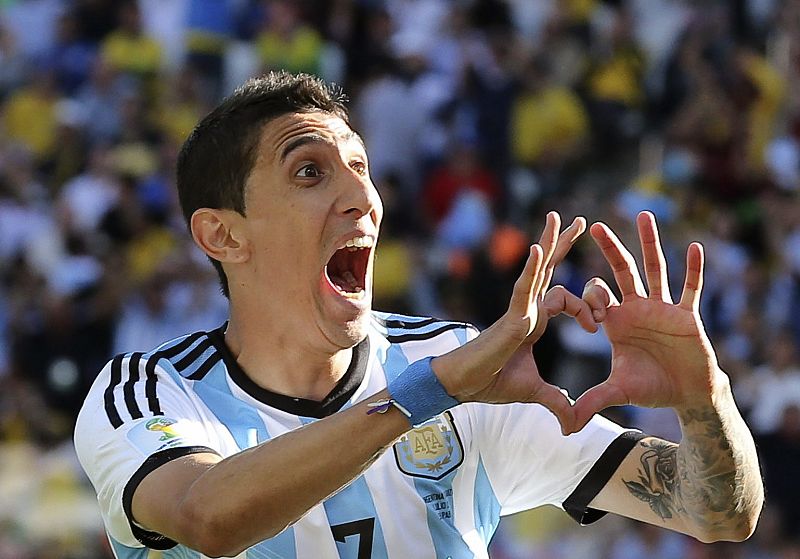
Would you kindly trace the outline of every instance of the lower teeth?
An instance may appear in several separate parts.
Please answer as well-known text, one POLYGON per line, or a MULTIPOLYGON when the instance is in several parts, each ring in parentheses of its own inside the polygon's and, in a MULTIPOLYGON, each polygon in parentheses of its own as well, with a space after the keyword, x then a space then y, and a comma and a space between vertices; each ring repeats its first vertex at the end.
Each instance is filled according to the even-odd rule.
POLYGON ((339 290, 341 294, 347 297, 360 296, 364 293, 364 290, 359 288, 359 289, 352 291, 345 290, 341 289, 339 290))

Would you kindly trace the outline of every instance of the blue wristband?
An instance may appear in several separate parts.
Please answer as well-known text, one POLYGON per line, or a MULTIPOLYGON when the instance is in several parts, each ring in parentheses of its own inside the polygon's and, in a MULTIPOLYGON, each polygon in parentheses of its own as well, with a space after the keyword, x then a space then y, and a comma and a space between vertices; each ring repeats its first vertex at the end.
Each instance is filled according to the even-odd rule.
POLYGON ((399 404, 399 409, 409 411, 408 419, 411 426, 418 426, 446 410, 459 404, 458 400, 449 395, 436 376, 430 364, 433 357, 429 357, 412 363, 399 376, 389 383, 388 390, 392 399, 399 404))

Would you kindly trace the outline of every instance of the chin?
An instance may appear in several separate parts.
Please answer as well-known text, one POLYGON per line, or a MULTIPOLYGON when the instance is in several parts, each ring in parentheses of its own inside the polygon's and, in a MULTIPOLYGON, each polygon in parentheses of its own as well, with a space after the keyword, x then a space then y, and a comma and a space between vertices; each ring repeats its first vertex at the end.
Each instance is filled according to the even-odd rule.
POLYGON ((348 321, 343 325, 338 328, 332 328, 329 332, 328 338, 338 347, 342 349, 351 348, 359 343, 367 337, 369 328, 369 322, 371 314, 368 310, 359 315, 356 319, 348 321))
POLYGON ((347 293, 337 287, 336 282, 330 281, 324 273, 320 281, 319 294, 315 301, 315 317, 319 328, 330 343, 337 349, 344 349, 352 347, 364 339, 367 335, 372 314, 372 299, 371 286, 367 282, 367 287, 358 295, 347 293))

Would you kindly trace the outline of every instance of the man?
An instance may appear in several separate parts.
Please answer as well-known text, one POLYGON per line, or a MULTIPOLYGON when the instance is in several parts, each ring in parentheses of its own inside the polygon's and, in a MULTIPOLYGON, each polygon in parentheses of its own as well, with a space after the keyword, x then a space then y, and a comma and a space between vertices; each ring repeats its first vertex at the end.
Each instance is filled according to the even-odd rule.
POLYGON ((483 557, 500 516, 547 503, 561 506, 579 521, 589 522, 610 511, 690 534, 704 541, 745 539, 752 533, 764 498, 753 441, 733 402, 727 377, 719 368, 698 314, 703 258, 699 244, 689 246, 687 277, 680 304, 671 303, 665 266, 652 214, 642 214, 638 221, 650 294, 645 291, 632 256, 604 224, 594 224, 590 232, 612 266, 623 302, 599 278, 590 281, 581 300, 559 287, 547 290, 553 270, 586 226, 580 218, 561 233, 558 214, 549 214, 540 242, 533 246, 504 316, 481 334, 466 324, 371 312, 372 257, 383 210, 369 175, 365 146, 349 125, 340 97, 317 78, 278 73, 245 84, 201 122, 185 144, 177 166, 181 204, 196 243, 213 261, 230 301, 230 320, 216 331, 193 333, 150 352, 116 356, 99 376, 78 419, 75 438, 79 457, 96 489, 111 543, 118 557, 146 557, 148 548, 165 550, 165 557, 221 556, 311 558, 346 557, 483 557), (555 387, 541 381, 530 351, 549 318, 564 311, 591 332, 602 322, 615 350, 610 378, 572 403, 555 387), (680 446, 629 431, 593 414, 607 406, 626 404, 674 407, 684 428, 680 446))

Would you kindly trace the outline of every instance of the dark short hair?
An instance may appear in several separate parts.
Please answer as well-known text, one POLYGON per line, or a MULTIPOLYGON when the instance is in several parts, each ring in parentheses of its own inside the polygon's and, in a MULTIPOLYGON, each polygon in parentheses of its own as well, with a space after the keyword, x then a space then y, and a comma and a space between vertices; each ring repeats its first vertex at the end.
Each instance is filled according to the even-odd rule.
MULTIPOLYGON (((226 98, 196 126, 182 147, 177 162, 177 186, 181 208, 188 226, 194 212, 200 208, 229 209, 245 215, 245 186, 256 160, 262 130, 266 123, 283 115, 300 112, 323 111, 338 116, 349 124, 348 114, 345 106, 346 98, 339 87, 328 84, 316 76, 278 71, 249 80, 226 98)), ((228 282, 220 261, 210 258, 219 276, 222 290, 225 296, 229 296, 228 282)))

